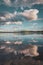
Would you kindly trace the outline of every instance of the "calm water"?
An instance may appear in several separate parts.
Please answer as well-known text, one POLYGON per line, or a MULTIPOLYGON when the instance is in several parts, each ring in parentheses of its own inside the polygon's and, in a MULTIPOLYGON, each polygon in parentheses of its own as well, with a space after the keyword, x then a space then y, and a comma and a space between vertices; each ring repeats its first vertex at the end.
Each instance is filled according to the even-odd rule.
POLYGON ((43 34, 29 34, 25 35, 17 33, 0 33, 0 43, 1 41, 0 45, 3 45, 1 43, 3 42, 4 45, 4 42, 8 42, 8 41, 13 43, 17 42, 21 43, 20 42, 25 45, 26 44, 32 44, 39 45, 43 45, 43 34))
POLYGON ((26 35, 19 33, 0 33, 0 46, 2 49, 7 47, 8 48, 15 49, 16 50, 20 50, 20 49, 28 47, 28 44, 36 45, 42 49, 38 50, 43 52, 43 34, 24 34, 26 35))
MULTIPOLYGON (((0 42, 5 42, 8 41, 13 43, 18 42, 22 42, 22 44, 34 44, 37 45, 35 44, 39 45, 43 45, 43 34, 29 34, 25 35, 17 33, 0 33, 0 42)), ((0 43, 0 44, 1 44, 2 43, 0 43)))

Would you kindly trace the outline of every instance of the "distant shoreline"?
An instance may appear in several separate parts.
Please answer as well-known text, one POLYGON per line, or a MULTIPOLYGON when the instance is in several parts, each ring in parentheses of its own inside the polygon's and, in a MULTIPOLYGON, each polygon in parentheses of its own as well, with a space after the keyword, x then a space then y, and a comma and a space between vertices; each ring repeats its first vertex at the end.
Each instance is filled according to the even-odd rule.
POLYGON ((43 31, 20 31, 16 32, 17 31, 13 32, 0 32, 1 33, 19 33, 23 34, 21 33, 26 34, 35 34, 33 33, 39 34, 43 34, 43 31))

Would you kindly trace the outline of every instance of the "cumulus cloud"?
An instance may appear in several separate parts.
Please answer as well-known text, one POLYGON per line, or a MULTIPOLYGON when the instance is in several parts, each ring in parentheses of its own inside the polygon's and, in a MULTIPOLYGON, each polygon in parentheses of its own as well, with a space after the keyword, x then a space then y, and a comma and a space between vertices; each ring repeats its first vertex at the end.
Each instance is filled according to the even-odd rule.
POLYGON ((0 46, 0 49, 5 49, 6 48, 5 44, 4 46, 0 46))
POLYGON ((7 12, 3 15, 5 16, 0 16, 0 23, 3 23, 5 25, 13 24, 20 25, 22 24, 22 21, 15 21, 15 19, 17 14, 16 10, 14 13, 7 12))
POLYGON ((36 45, 28 45, 30 46, 26 49, 19 51, 21 53, 25 54, 25 56, 29 56, 33 57, 34 56, 38 56, 40 54, 37 52, 38 48, 36 45))
MULTIPOLYGON (((18 49, 16 45, 16 47, 5 46, 5 45, 0 47, 0 51, 1 51, 5 53, 15 52, 13 53, 16 55, 19 53, 23 54, 22 53, 26 56, 32 56, 30 57, 38 56, 39 55, 38 50, 38 46, 34 45, 30 45, 32 44, 25 46, 26 45, 22 46, 24 45, 19 45, 23 43, 21 41, 17 41, 13 44, 18 44, 18 49), (4 51, 3 50, 4 48, 4 51)), ((9 44, 9 41, 8 42, 9 44)), ((5 41, 5 43, 6 43, 6 42, 5 41)))
POLYGON ((4 42, 7 44, 11 44, 11 42, 9 41, 4 42))
POLYGON ((10 19, 16 16, 17 12, 16 11, 13 13, 7 12, 6 11, 2 17, 0 14, 0 20, 1 20, 4 21, 2 20, 7 21, 5 20, 10 19))
POLYGON ((22 41, 17 41, 13 44, 18 44, 18 45, 22 44, 22 41))
POLYGON ((2 22, 5 21, 3 22, 9 21, 13 16, 14 18, 14 14, 9 12, 7 14, 7 12, 2 16, 0 16, 0 21, 2 22))
POLYGON ((5 22, 6 18, 2 16, 1 15, 0 20, 4 20, 5 22))
POLYGON ((16 22, 13 23, 19 25, 20 24, 21 26, 22 22, 20 21, 16 22))
POLYGON ((20 13, 20 14, 30 20, 37 20, 38 19, 38 15, 37 15, 39 11, 36 9, 32 9, 28 10, 23 11, 25 12, 20 13))
POLYGON ((6 47, 5 50, 6 53, 9 53, 14 51, 15 50, 9 47, 6 47))
POLYGON ((29 10, 24 10, 24 12, 16 13, 18 12, 11 13, 7 13, 2 17, 0 17, 1 20, 10 19, 11 19, 17 16, 18 14, 20 16, 21 15, 25 17, 30 20, 36 20, 38 17, 37 13, 38 15, 39 11, 40 10, 35 9, 31 9, 29 10))
POLYGON ((14 51, 14 49, 10 47, 5 46, 1 46, 0 49, 1 52, 5 53, 9 53, 14 51))
POLYGON ((5 22, 5 25, 7 25, 11 24, 11 22, 5 22))
POLYGON ((38 16, 39 10, 35 9, 31 9, 29 10, 24 10, 24 12, 17 13, 16 10, 14 13, 10 13, 10 12, 4 14, 4 16, 0 16, 0 19, 1 23, 2 23, 6 25, 12 24, 21 25, 22 23, 22 18, 23 16, 25 19, 32 20, 37 20, 38 18, 38 16), (19 21, 15 21, 18 20, 19 20, 19 21), (5 23, 3 23, 3 22, 4 22, 5 23), (22 17, 21 17, 21 16, 22 16, 22 17), (20 20, 21 20, 21 21, 20 21, 20 20))
POLYGON ((14 22, 16 21, 12 22, 8 21, 10 22, 5 22, 5 25, 16 24, 17 25, 21 25, 22 23, 22 21, 20 21, 14 22))
POLYGON ((37 56, 39 55, 38 51, 37 53, 38 47, 35 45, 34 45, 29 49, 30 55, 37 56))
POLYGON ((4 0, 5 4, 10 5, 11 5, 11 1, 9 0, 4 0))
POLYGON ((15 13, 11 13, 9 12, 5 14, 5 18, 8 19, 9 17, 9 19, 15 16, 15 13))
POLYGON ((15 7, 15 6, 19 7, 17 6, 28 6, 32 4, 36 4, 43 3, 43 0, 4 0, 4 3, 7 5, 15 7))

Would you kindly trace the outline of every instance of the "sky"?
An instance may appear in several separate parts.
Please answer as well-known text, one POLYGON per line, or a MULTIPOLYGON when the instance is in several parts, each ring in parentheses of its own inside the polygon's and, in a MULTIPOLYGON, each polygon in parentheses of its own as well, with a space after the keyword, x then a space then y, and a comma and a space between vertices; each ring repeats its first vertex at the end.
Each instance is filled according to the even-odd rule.
POLYGON ((31 31, 43 31, 43 0, 0 0, 0 31, 11 31, 9 32, 14 31, 12 32, 17 31, 21 31, 23 30, 28 31, 26 30, 31 31))

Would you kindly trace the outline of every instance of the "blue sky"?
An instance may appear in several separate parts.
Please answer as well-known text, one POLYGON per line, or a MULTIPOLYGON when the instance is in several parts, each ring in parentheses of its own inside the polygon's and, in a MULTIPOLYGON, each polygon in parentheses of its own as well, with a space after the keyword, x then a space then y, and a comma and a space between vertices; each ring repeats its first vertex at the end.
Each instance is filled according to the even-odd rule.
POLYGON ((33 1, 29 0, 21 0, 23 1, 19 0, 7 0, 9 1, 5 0, 0 0, 0 31, 19 31, 24 30, 35 31, 39 31, 37 30, 43 31, 43 0, 38 0, 40 1, 37 0, 33 0, 35 1, 31 0, 33 1), (24 2, 24 3, 23 4, 23 2, 24 2), (20 3, 21 3, 21 4, 20 5, 20 3))

